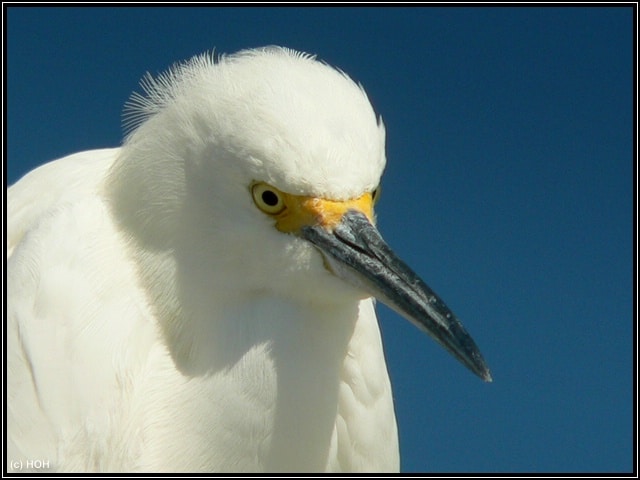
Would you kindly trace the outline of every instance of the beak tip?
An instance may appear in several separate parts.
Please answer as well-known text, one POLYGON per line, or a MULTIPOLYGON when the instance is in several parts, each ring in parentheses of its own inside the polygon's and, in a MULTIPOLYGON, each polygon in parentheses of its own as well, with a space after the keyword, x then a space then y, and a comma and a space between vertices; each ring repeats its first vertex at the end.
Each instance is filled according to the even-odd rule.
POLYGON ((493 379, 490 370, 475 343, 473 345, 473 352, 470 357, 464 360, 470 360, 470 363, 463 361, 474 373, 484 381, 488 383, 492 383, 493 379))

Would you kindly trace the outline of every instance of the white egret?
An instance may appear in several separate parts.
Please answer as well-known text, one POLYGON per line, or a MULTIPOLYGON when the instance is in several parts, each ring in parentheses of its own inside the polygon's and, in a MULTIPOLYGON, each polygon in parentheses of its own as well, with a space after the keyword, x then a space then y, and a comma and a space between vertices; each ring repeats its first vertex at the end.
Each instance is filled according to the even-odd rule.
POLYGON ((490 374, 473 340, 445 304, 390 250, 374 227, 373 205, 385 161, 385 133, 363 90, 343 73, 305 54, 270 46, 215 59, 210 55, 198 56, 160 76, 143 79, 144 94, 133 96, 128 106, 131 131, 121 148, 85 152, 62 158, 34 170, 8 189, 7 380, 8 460, 22 468, 44 466, 57 471, 205 472, 316 471, 398 471, 399 455, 392 395, 372 297, 380 299, 419 326, 480 377, 490 381, 490 374))

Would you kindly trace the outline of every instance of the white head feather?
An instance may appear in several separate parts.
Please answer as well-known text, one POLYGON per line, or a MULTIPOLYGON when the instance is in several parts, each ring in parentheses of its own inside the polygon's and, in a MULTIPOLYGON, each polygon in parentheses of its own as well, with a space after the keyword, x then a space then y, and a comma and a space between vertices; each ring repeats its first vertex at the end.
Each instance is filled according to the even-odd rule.
POLYGON ((384 126, 377 119, 365 92, 345 74, 307 55, 280 47, 269 47, 257 50, 247 50, 215 60, 211 55, 205 54, 178 65, 156 79, 148 76, 141 82, 147 96, 134 95, 128 105, 128 127, 137 126, 127 140, 125 149, 139 149, 136 155, 152 153, 164 137, 167 152, 194 162, 201 161, 206 169, 228 159, 220 157, 222 152, 245 164, 243 169, 289 193, 312 195, 338 199, 352 198, 376 186, 385 164, 384 145, 384 126), (189 148, 188 156, 179 148, 189 148))
POLYGON ((116 217, 136 245, 135 251, 154 304, 176 335, 182 335, 184 322, 197 314, 185 310, 201 304, 208 291, 232 295, 249 291, 266 291, 298 300, 339 302, 341 298, 353 298, 353 289, 324 269, 321 255, 306 241, 277 231, 269 219, 254 207, 248 187, 255 181, 265 181, 287 193, 341 200, 356 198, 377 187, 385 164, 383 123, 378 120, 364 91, 345 74, 309 56, 285 48, 271 47, 245 51, 216 60, 210 55, 200 55, 154 79, 148 75, 142 83, 146 96, 134 95, 129 104, 129 125, 136 127, 127 138, 120 155, 111 170, 107 193, 116 217), (220 272, 245 271, 241 279, 220 272))

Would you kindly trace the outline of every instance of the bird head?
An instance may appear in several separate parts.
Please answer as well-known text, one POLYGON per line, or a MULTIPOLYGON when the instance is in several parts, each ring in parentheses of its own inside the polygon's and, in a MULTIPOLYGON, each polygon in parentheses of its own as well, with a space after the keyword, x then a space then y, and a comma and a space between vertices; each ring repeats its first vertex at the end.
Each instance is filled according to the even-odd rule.
POLYGON ((218 58, 206 54, 174 67, 166 74, 143 79, 144 94, 131 97, 128 118, 131 131, 111 175, 111 195, 119 218, 146 249, 173 251, 204 291, 208 285, 234 292, 264 293, 317 303, 341 302, 374 296, 423 329, 477 375, 488 381, 491 377, 477 346, 448 307, 385 243, 375 226, 374 205, 385 164, 385 130, 381 119, 377 117, 363 89, 343 73, 309 56, 282 48, 271 47, 218 58), (232 270, 239 265, 244 265, 242 278, 219 275, 232 270))

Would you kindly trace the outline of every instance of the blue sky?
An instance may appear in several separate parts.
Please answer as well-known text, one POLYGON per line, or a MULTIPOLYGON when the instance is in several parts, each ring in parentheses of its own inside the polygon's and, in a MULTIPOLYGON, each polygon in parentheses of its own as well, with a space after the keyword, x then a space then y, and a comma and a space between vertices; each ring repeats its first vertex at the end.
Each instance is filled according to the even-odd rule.
POLYGON ((363 84, 386 125, 388 163, 378 209, 379 227, 389 243, 456 312, 479 345, 492 370, 495 382, 485 385, 428 338, 384 306, 379 313, 398 416, 403 472, 622 472, 632 470, 633 406, 632 220, 633 152, 633 13, 630 7, 594 7, 318 8, 9 8, 6 20, 7 104, 6 171, 8 184, 39 164, 78 151, 119 145, 122 137, 121 108, 145 72, 159 73, 173 63, 214 47, 219 53, 275 43, 317 54, 363 84))

